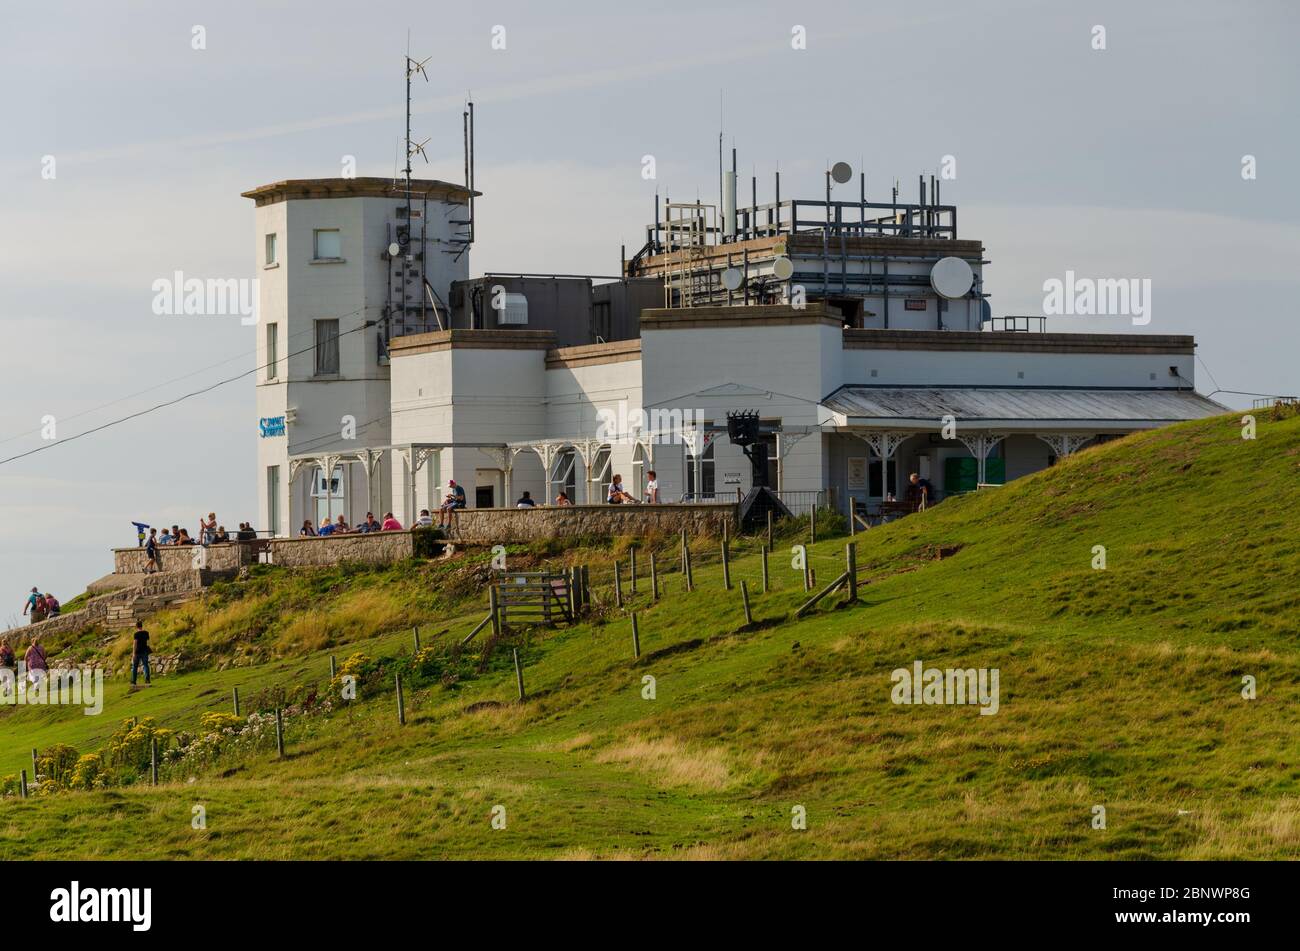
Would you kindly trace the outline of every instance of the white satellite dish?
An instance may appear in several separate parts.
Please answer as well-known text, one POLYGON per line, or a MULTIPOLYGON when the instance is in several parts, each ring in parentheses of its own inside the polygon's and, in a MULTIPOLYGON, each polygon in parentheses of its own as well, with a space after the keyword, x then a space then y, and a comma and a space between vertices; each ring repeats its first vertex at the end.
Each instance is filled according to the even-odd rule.
POLYGON ((834 181, 839 184, 844 184, 851 180, 853 172, 851 166, 845 162, 836 162, 831 169, 831 176, 834 181))
POLYGON ((388 246, 388 253, 391 258, 396 258, 400 253, 400 247, 398 243, 394 242, 388 246))
POLYGON ((788 257, 780 256, 774 259, 773 266, 773 274, 779 280, 783 281, 788 280, 792 277, 794 270, 792 261, 788 257))
POLYGON ((952 300, 964 297, 970 290, 974 281, 973 271, 965 260, 950 256, 940 259, 932 268, 930 278, 933 289, 944 298, 952 300))
POLYGON ((737 268, 732 267, 726 269, 722 272, 721 279, 723 286, 729 291, 735 291, 740 288, 743 282, 743 275, 741 270, 737 268))

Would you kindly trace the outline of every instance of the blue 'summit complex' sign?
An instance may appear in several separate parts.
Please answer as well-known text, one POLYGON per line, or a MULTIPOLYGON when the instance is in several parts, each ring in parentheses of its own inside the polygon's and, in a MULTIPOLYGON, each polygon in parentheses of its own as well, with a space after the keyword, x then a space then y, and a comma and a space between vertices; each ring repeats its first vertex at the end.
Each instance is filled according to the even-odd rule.
POLYGON ((263 418, 259 419, 260 436, 264 438, 278 436, 284 436, 286 432, 284 415, 270 418, 263 418))

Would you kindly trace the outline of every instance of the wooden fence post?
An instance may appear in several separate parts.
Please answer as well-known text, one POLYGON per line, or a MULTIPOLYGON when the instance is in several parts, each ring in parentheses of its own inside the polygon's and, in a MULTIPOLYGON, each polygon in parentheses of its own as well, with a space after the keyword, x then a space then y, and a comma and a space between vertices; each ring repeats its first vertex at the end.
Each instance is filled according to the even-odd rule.
MULTIPOLYGON (((240 714, 239 694, 237 685, 232 688, 232 693, 233 711, 235 716, 239 716, 240 714)), ((331 680, 334 680, 334 670, 333 659, 331 656, 331 680)))
POLYGON ((330 677, 331 681, 337 678, 337 673, 336 660, 335 655, 331 654, 329 658, 330 668, 330 677))
POLYGON ((687 569, 687 562, 688 542, 686 529, 682 528, 680 535, 680 552, 681 570, 684 575, 687 569))
POLYGON ((151 784, 155 786, 158 784, 158 757, 157 740, 156 736, 151 736, 151 784))
POLYGON ((688 547, 685 551, 685 579, 687 592, 693 592, 693 578, 691 554, 688 547))
POLYGON ((637 548, 633 544, 630 548, 630 588, 632 596, 637 594, 637 548))
POLYGON ((848 575, 848 601, 852 602, 857 600, 856 543, 851 542, 846 544, 846 571, 848 575))
POLYGON ((654 552, 650 553, 650 578, 652 587, 651 592, 653 601, 658 601, 659 593, 657 578, 657 573, 656 556, 654 552))
POLYGON ((623 606, 623 601, 621 583, 621 567, 619 561, 614 561, 614 583, 616 606, 621 609, 623 606))
POLYGON ((28 798, 27 772, 25 768, 20 771, 20 798, 24 799, 28 798))
POLYGON ((637 615, 634 610, 631 614, 632 635, 634 655, 634 659, 639 659, 640 653, 639 628, 637 615))
POLYGON ((769 587, 769 567, 768 558, 769 550, 767 545, 761 546, 762 589, 762 593, 768 593, 769 587))
POLYGON ((38 750, 34 748, 31 750, 32 756, 32 776, 35 781, 38 777, 39 773, 38 768, 38 750))
POLYGON ((723 578, 725 590, 731 590, 731 584, 729 566, 729 547, 725 538, 721 546, 722 564, 723 578))
POLYGON ((769 508, 766 514, 766 525, 767 547, 770 551, 773 547, 773 511, 769 508))
POLYGON ((515 669, 517 684, 519 701, 524 701, 526 697, 521 663, 520 662, 517 648, 512 648, 513 660, 515 669))
POLYGON ((810 543, 815 543, 816 539, 816 501, 815 498, 810 513, 810 543))
POLYGON ((752 626, 753 620, 747 589, 747 583, 741 579, 740 586, 746 626, 752 626))
POLYGON ((804 586, 806 592, 811 590, 813 585, 813 576, 811 564, 811 556, 809 551, 805 547, 804 556, 804 586))
POLYGON ((283 758, 284 754, 284 745, 283 732, 282 713, 281 709, 277 707, 275 711, 276 744, 278 757, 283 758))
POLYGON ((413 640, 414 650, 417 654, 421 648, 420 634, 418 625, 413 626, 413 640))
POLYGON ((502 625, 500 616, 497 585, 492 585, 489 590, 490 613, 494 640, 499 639, 502 632, 502 625))
POLYGON ((404 725, 406 721, 404 707, 404 699, 400 671, 395 676, 396 696, 399 724, 404 725))

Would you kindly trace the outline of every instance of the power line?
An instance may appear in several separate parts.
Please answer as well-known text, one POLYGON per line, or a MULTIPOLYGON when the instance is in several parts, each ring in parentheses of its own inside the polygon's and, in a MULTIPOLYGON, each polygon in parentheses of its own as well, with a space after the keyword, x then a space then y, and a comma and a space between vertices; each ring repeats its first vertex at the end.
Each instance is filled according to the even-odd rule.
MULTIPOLYGON (((268 363, 216 382, 208 386, 182 395, 176 398, 114 420, 64 439, 54 441, 19 454, 0 460, 0 466, 34 454, 84 437, 181 402, 196 396, 202 395, 229 383, 242 379, 272 365, 268 363)), ((375 321, 364 320, 356 327, 338 334, 336 339, 376 325, 375 321)), ((288 354, 285 359, 314 350, 314 345, 288 354)), ((364 308, 340 316, 349 317, 361 312, 364 308)))

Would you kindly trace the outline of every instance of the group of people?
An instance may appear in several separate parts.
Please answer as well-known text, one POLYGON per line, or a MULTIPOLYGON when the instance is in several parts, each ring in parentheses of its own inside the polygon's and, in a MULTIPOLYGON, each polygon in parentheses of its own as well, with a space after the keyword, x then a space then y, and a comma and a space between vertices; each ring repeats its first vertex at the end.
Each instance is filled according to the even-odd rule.
MULTIPOLYGON (((44 648, 40 645, 38 637, 32 636, 24 657, 24 662, 30 682, 35 683, 45 676, 48 670, 48 662, 44 648)), ((8 641, 0 641, 0 668, 15 669, 16 665, 16 657, 13 648, 8 641)))
POLYGON ((169 528, 164 525, 161 530, 137 522, 138 542, 145 549, 147 557, 146 574, 160 571, 159 546, 211 545, 234 541, 243 542, 252 541, 257 538, 257 531, 247 522, 241 522, 233 537, 223 525, 218 525, 215 513, 210 511, 206 518, 200 516, 198 538, 192 537, 187 529, 174 524, 169 528), (149 532, 146 538, 145 529, 149 532))
MULTIPOLYGON (((394 516, 392 512, 387 512, 382 521, 378 520, 372 512, 367 512, 364 520, 354 527, 350 525, 343 514, 339 514, 336 521, 331 522, 328 516, 322 517, 319 527, 314 527, 310 519, 304 521, 298 533, 300 537, 324 537, 342 534, 364 534, 383 531, 402 531, 402 525, 394 516)), ((432 525, 432 520, 427 510, 423 510, 416 526, 432 525)))
POLYGON ((25 604, 23 614, 30 617, 29 623, 33 624, 57 616, 61 613, 61 605, 52 593, 43 593, 36 587, 32 587, 25 604))
MULTIPOLYGON (((660 500, 660 492, 656 472, 651 470, 647 472, 648 478, 640 500, 625 490, 621 474, 614 475, 610 484, 606 502, 610 504, 658 504, 660 500)), ((537 504, 529 491, 524 491, 516 504, 516 508, 534 508, 537 504)), ((560 491, 552 504, 559 507, 570 506, 574 504, 565 491, 560 491)))

